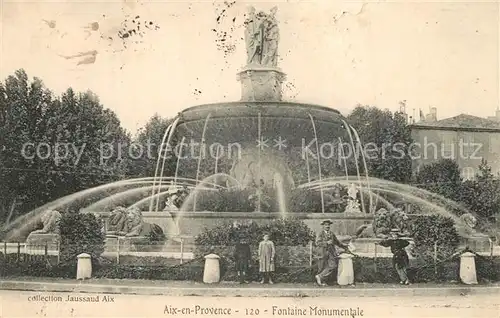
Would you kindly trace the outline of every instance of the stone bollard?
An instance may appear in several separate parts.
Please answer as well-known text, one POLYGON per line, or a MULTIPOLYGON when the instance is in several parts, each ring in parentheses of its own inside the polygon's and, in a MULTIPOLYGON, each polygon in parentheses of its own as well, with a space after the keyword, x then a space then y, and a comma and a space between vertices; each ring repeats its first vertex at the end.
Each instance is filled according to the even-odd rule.
POLYGON ((218 283, 220 279, 220 270, 219 261, 220 257, 218 255, 214 254, 209 254, 204 257, 205 259, 205 265, 204 269, 203 282, 208 284, 213 283, 218 283))
POLYGON ((339 256, 338 270, 337 279, 338 284, 342 286, 343 285, 353 285, 354 283, 354 276, 353 263, 352 258, 355 257, 351 254, 347 253, 341 253, 339 256))
POLYGON ((78 261, 77 264, 77 278, 78 280, 82 279, 83 280, 89 278, 91 278, 92 270, 91 257, 89 254, 83 253, 77 256, 78 261))
POLYGON ((460 277, 461 281, 465 284, 471 285, 472 284, 478 284, 476 272, 475 259, 475 254, 468 252, 464 252, 460 257, 460 277))

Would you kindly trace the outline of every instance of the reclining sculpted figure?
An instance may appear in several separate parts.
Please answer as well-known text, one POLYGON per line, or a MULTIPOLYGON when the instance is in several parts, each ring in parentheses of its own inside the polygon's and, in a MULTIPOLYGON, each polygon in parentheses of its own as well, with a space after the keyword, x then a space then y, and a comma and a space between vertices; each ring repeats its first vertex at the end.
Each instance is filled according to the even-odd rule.
POLYGON ((109 219, 107 233, 109 235, 113 235, 129 237, 146 236, 154 235, 157 237, 164 237, 164 233, 159 225, 150 223, 144 222, 141 211, 135 207, 127 209, 123 207, 117 207, 111 214, 109 219))
POLYGON ((44 212, 42 216, 41 217, 41 223, 43 224, 43 228, 42 229, 31 232, 31 234, 59 234, 59 221, 61 218, 61 213, 55 210, 49 210, 45 212, 44 212))

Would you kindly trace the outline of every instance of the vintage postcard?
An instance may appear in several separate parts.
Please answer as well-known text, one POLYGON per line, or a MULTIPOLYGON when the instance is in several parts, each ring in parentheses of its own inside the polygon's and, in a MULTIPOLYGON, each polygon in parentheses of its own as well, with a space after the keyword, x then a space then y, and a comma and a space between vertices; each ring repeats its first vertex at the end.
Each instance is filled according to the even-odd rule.
POLYGON ((306 1, 34 0, 0 0, 0 317, 500 317, 500 3, 496 1, 350 1, 324 0, 306 1))

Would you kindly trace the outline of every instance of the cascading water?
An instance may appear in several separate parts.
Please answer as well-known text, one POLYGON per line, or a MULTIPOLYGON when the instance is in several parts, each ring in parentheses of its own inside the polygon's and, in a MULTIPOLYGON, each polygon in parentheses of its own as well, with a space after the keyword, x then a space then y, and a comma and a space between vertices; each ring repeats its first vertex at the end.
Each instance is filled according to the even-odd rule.
POLYGON ((278 173, 276 173, 274 177, 275 181, 276 197, 280 214, 282 218, 286 218, 287 214, 286 198, 285 194, 283 180, 282 176, 278 173))
MULTIPOLYGON (((466 235, 464 230, 466 226, 457 216, 449 211, 450 208, 458 210, 465 214, 469 211, 453 201, 431 192, 405 184, 401 184, 376 178, 370 177, 367 181, 363 181, 365 186, 370 182, 372 194, 378 197, 385 206, 389 200, 385 199, 380 195, 387 195, 396 198, 403 198, 406 202, 415 204, 425 209, 422 213, 436 213, 452 219, 457 224, 457 228, 462 236, 466 235), (378 194, 372 192, 377 190, 378 194)), ((313 190, 334 188, 337 184, 348 186, 348 182, 342 178, 328 178, 320 182, 316 181, 300 185, 299 188, 313 190)))
MULTIPOLYGON (((162 158, 165 158, 164 153, 166 153, 166 149, 164 149, 165 144, 166 145, 165 141, 170 134, 170 132, 172 128, 173 123, 169 125, 165 131, 164 135, 163 135, 159 150, 158 151, 158 156, 156 165, 155 169, 155 173, 153 177, 153 188, 152 197, 155 193, 155 189, 154 187, 156 184, 159 172, 160 166, 160 162, 162 158)), ((152 200, 151 200, 149 209, 150 211, 152 210, 154 205, 154 201, 152 200)), ((177 118, 174 122, 175 123, 177 122, 177 118)))
POLYGON ((196 212, 195 207, 199 205, 194 202, 199 199, 198 198, 199 193, 202 191, 207 191, 214 192, 220 189, 227 189, 227 190, 240 188, 240 184, 238 180, 231 176, 227 174, 223 173, 218 173, 207 177, 199 182, 197 184, 186 198, 183 203, 179 210, 179 213, 177 217, 177 223, 183 216, 184 212, 196 212))
MULTIPOLYGON (((158 159, 156 168, 155 172, 154 181, 156 181, 159 172, 158 192, 162 191, 161 190, 161 184, 165 167, 165 163, 167 158, 168 151, 170 151, 170 147, 172 139, 174 135, 173 133, 177 127, 180 117, 177 117, 171 125, 167 128, 162 140, 161 146, 158 153, 158 159), (162 159, 162 163, 160 171, 158 171, 159 163, 162 159), (166 138, 166 143, 165 141, 166 138)), ((159 199, 156 199, 155 211, 158 211, 159 207, 159 199)), ((154 202, 152 200, 150 206, 150 212, 153 208, 154 202)), ((153 189, 153 196, 154 194, 154 187, 153 189)))
MULTIPOLYGON (((348 134, 351 143, 352 151, 353 155, 354 153, 354 158, 357 176, 359 187, 362 190, 362 186, 360 173, 358 161, 358 155, 357 151, 358 147, 357 146, 354 142, 354 138, 353 138, 351 130, 351 126, 344 120, 342 120, 344 126, 348 134)), ((365 208, 364 203, 364 198, 363 191, 361 191, 360 200, 361 198, 361 206, 364 212, 365 208)), ((360 156, 364 157, 364 155, 362 151, 360 156)))
POLYGON ((369 177, 368 172, 368 168, 364 152, 362 148, 362 144, 359 135, 357 131, 354 127, 350 126, 350 127, 353 132, 356 139, 357 145, 360 146, 361 150, 360 152, 363 163, 364 168, 364 172, 366 179, 366 183, 368 188, 369 202, 369 213, 372 213, 373 205, 372 193, 370 187, 369 177))
MULTIPOLYGON (((310 118, 313 129, 316 147, 317 158, 318 170, 318 176, 320 181, 322 180, 321 161, 320 148, 319 143, 316 126, 313 116, 310 114, 308 114, 309 118, 310 118)), ((325 213, 325 209, 324 194, 322 189, 320 189, 320 195, 321 201, 322 213, 325 213)))
POLYGON ((108 197, 111 190, 120 192, 127 191, 127 188, 132 186, 136 187, 145 185, 152 184, 154 178, 150 177, 142 178, 123 180, 88 189, 69 195, 60 198, 35 209, 16 219, 12 222, 3 226, 2 231, 5 235, 5 240, 18 240, 28 235, 40 221, 40 217, 46 210, 62 210, 71 209, 75 207, 79 209, 83 210, 96 200, 100 200, 100 197, 104 196, 108 197), (84 206, 76 206, 81 202, 89 202, 84 206))
MULTIPOLYGON (((107 211, 111 211, 118 206, 126 205, 127 201, 136 200, 141 197, 147 196, 148 199, 152 196, 147 193, 155 186, 147 186, 145 187, 135 188, 112 195, 98 201, 92 204, 85 208, 85 211, 90 211, 88 212, 97 211, 102 212, 107 211)), ((168 188, 168 185, 164 185, 160 188, 168 188)))

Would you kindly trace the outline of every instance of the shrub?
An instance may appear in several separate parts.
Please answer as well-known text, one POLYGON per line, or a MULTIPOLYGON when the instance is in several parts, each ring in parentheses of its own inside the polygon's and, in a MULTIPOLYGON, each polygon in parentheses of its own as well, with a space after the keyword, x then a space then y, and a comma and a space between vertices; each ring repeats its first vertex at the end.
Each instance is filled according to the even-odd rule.
MULTIPOLYGON (((146 265, 104 264, 93 269, 93 277, 97 278, 118 279, 173 280, 179 280, 202 281, 204 267, 201 259, 174 266, 165 266, 165 258, 163 262, 159 261, 154 265, 146 265)), ((75 266, 71 264, 62 264, 51 266, 38 259, 27 261, 16 262, 15 257, 11 257, 10 261, 0 257, 0 277, 40 277, 75 278, 75 266)), ((399 279, 393 267, 391 258, 375 258, 355 257, 353 261, 355 281, 366 283, 397 283, 399 279)), ((433 263, 423 263, 418 260, 412 260, 408 273, 411 281, 416 283, 435 282, 459 282, 459 257, 439 264, 436 273, 433 263)), ((311 266, 307 265, 299 266, 278 266, 274 274, 275 281, 287 283, 313 283, 316 272, 316 265, 311 266)), ((476 257, 476 263, 477 275, 480 283, 498 282, 500 278, 500 257, 476 257)), ((224 266, 221 271, 221 281, 237 281, 237 275, 232 267, 224 266)), ((250 280, 255 281, 260 280, 257 265, 250 268, 250 280)), ((336 276, 331 274, 330 282, 335 282, 336 276)), ((25 255, 21 254, 21 259, 29 259, 25 255)))
POLYGON ((479 166, 479 172, 476 176, 475 180, 469 180, 464 182, 461 188, 460 199, 471 211, 481 218, 487 220, 500 210, 500 197, 499 193, 500 187, 500 180, 492 174, 491 168, 485 160, 483 160, 479 166))
POLYGON ((75 263, 77 255, 84 253, 90 254, 92 258, 93 263, 96 264, 98 259, 104 250, 104 241, 105 237, 102 231, 102 225, 93 214, 87 213, 64 213, 59 223, 60 227, 61 244, 60 248, 61 262, 75 263))
POLYGON ((245 235, 252 244, 258 244, 262 239, 263 233, 269 233, 275 245, 284 245, 293 246, 297 245, 306 246, 309 242, 315 238, 314 234, 308 226, 301 220, 290 218, 271 220, 269 223, 260 225, 256 223, 252 222, 244 224, 234 224, 226 222, 214 228, 207 228, 195 238, 195 245, 200 246, 227 245, 231 246, 235 244, 235 239, 240 235, 245 235))
POLYGON ((196 263, 198 264, 190 264, 183 266, 141 266, 119 265, 104 266, 98 269, 93 276, 96 278, 119 279, 135 279, 158 280, 181 280, 202 281, 203 277, 203 264, 196 263))
POLYGON ((415 247, 416 257, 428 260, 434 258, 434 248, 436 242, 437 244, 437 255, 440 260, 446 259, 456 252, 459 244, 459 236, 455 227, 453 219, 438 215, 420 215, 412 221, 411 232, 411 236, 415 243, 415 247))
POLYGON ((249 223, 236 225, 229 223, 225 223, 215 228, 210 229, 206 229, 195 238, 195 257, 200 258, 211 253, 215 253, 221 257, 221 266, 225 271, 233 265, 232 254, 236 239, 239 235, 246 235, 251 245, 253 267, 257 267, 258 263, 257 257, 258 245, 261 240, 264 233, 269 233, 272 240, 276 247, 276 266, 303 266, 309 263, 309 249, 307 246, 310 241, 314 240, 314 234, 310 229, 303 221, 291 218, 283 219, 272 220, 266 224, 259 225, 253 222, 249 223))
POLYGON ((490 258, 482 257, 476 257, 476 266, 477 274, 478 278, 482 281, 489 282, 496 282, 500 281, 500 257, 494 257, 490 258))

